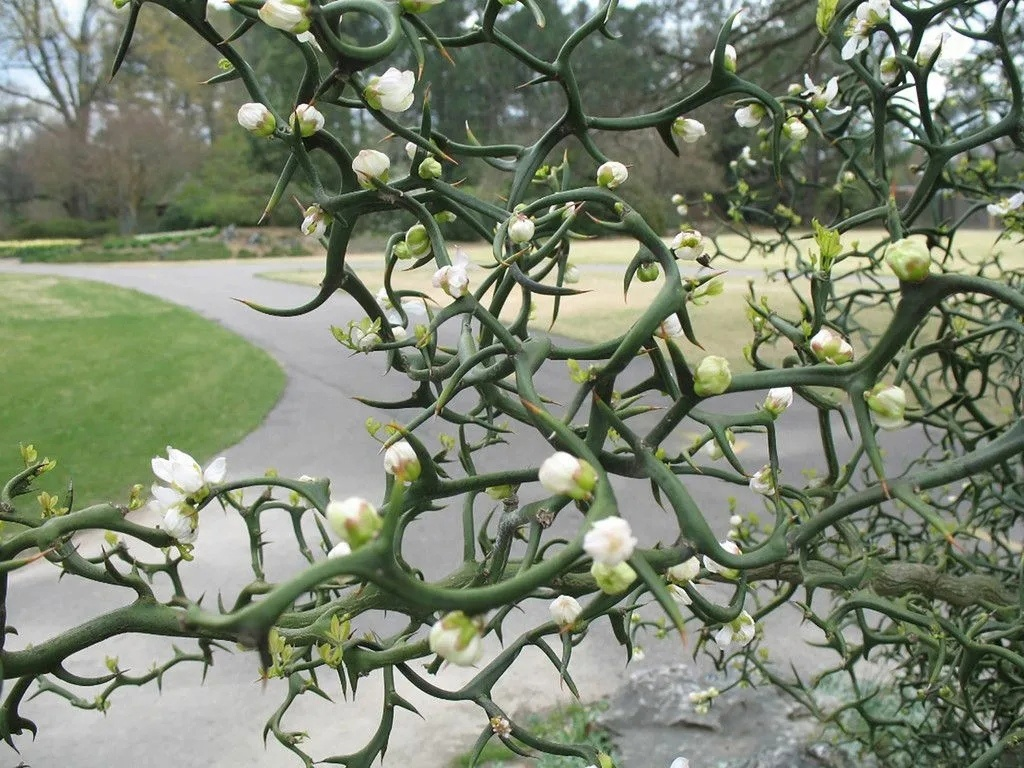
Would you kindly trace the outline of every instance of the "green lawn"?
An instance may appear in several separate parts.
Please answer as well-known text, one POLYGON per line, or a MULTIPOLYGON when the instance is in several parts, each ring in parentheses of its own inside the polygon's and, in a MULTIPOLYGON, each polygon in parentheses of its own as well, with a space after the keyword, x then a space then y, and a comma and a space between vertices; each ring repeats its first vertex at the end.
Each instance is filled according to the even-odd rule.
POLYGON ((283 391, 285 376, 274 360, 239 337, 191 312, 138 292, 92 282, 42 276, 0 275, 0 325, 3 329, 3 350, 0 361, 4 408, 0 409, 0 476, 3 482, 22 467, 18 443, 33 443, 40 454, 59 460, 46 488, 54 491, 70 477, 74 480, 76 505, 108 499, 124 501, 131 484, 153 482, 149 459, 163 452, 168 443, 204 461, 256 428, 283 391))
MULTIPOLYGON (((749 369, 741 350, 753 337, 746 313, 749 280, 754 280, 759 295, 768 299, 772 308, 782 313, 794 313, 798 305, 795 297, 784 281, 768 282, 764 276, 764 269, 775 269, 796 258, 793 249, 755 250, 747 254, 748 244, 735 234, 719 235, 718 248, 733 259, 745 258, 742 265, 724 258, 714 258, 711 267, 725 271, 725 292, 703 306, 690 308, 695 333, 705 350, 684 343, 684 350, 696 360, 708 353, 728 357, 735 370, 749 369)), ((644 283, 634 280, 627 298, 622 297, 622 267, 631 260, 637 249, 635 241, 614 238, 574 241, 570 260, 580 266, 581 280, 575 287, 589 292, 562 300, 558 320, 550 331, 563 336, 589 342, 602 341, 627 331, 653 297, 661 283, 644 283)), ((1024 268, 1024 247, 1008 239, 995 243, 998 233, 984 229, 959 232, 954 264, 967 269, 969 262, 985 262, 996 249, 1003 254, 1002 268, 1024 268)), ((393 286, 421 290, 433 296, 443 306, 450 299, 429 284, 434 269, 429 264, 413 272, 396 271, 393 276, 393 286)), ((383 282, 383 258, 381 254, 352 253, 347 260, 374 292, 383 282)), ((264 274, 267 278, 316 286, 323 277, 320 265, 264 274)), ((494 263, 488 246, 479 242, 464 246, 478 268, 471 272, 471 283, 483 278, 485 265, 494 263)), ((534 295, 537 311, 534 328, 549 331, 552 298, 534 295)), ((843 237, 844 247, 859 241, 862 250, 884 238, 882 231, 867 230, 843 237)), ((780 343, 774 355, 762 348, 762 359, 777 363, 792 349, 780 343)), ((680 271, 686 276, 697 275, 700 269, 694 262, 680 262, 680 271)), ((510 300, 503 316, 512 318, 518 309, 515 299, 510 300)), ((798 241, 804 254, 814 246, 809 238, 798 241)), ((879 312, 875 326, 883 329, 888 318, 879 312)), ((835 268, 839 275, 853 266, 852 260, 835 268)), ((808 286, 797 283, 808 301, 808 286)))

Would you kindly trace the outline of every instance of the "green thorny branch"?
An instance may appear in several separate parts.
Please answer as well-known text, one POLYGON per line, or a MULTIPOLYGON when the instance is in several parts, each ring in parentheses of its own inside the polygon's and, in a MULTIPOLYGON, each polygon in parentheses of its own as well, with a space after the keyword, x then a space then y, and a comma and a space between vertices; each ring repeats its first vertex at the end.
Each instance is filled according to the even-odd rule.
MULTIPOLYGON (((242 126, 286 145, 290 154, 264 215, 300 180, 312 196, 305 225, 327 248, 323 287, 305 307, 262 311, 288 315, 312 311, 340 290, 353 297, 367 318, 333 332, 350 349, 385 357, 393 375, 408 377, 411 395, 397 402, 360 399, 391 424, 368 420, 368 433, 389 449, 384 503, 332 504, 327 480, 267 477, 190 487, 157 529, 132 520, 143 500, 73 510, 73 500, 39 496, 44 515, 22 498, 51 463, 31 456, 0 497, 0 520, 19 526, 0 546, 0 591, 17 588, 18 570, 42 557, 66 574, 129 590, 131 601, 44 642, 0 651, 6 690, 0 720, 5 740, 36 727, 20 713, 33 684, 78 706, 105 710, 118 686, 146 684, 185 660, 207 665, 225 641, 256 648, 264 677, 280 678, 286 696, 265 730, 309 766, 301 732, 282 725, 294 700, 305 693, 355 692, 360 680, 379 670, 384 693, 379 727, 362 749, 323 762, 366 767, 384 753, 401 709, 416 710, 400 692, 395 673, 428 697, 478 704, 483 732, 476 753, 493 737, 522 753, 555 752, 606 765, 591 746, 550 743, 530 733, 495 700, 494 687, 526 649, 538 649, 573 694, 570 659, 593 623, 608 621, 629 655, 642 633, 696 628, 690 649, 733 671, 728 684, 774 682, 886 765, 993 765, 1019 759, 1024 697, 1021 451, 1022 278, 997 250, 961 251, 956 237, 972 214, 992 202, 1008 230, 1022 223, 990 159, 1021 149, 1024 100, 1011 48, 1017 2, 818 4, 823 56, 844 65, 835 81, 772 95, 742 75, 730 47, 736 16, 722 25, 706 82, 689 92, 666 92, 663 107, 644 114, 602 117, 579 84, 578 50, 593 35, 615 36, 616 3, 604 2, 546 59, 507 31, 508 7, 488 0, 475 23, 452 32, 432 28, 429 2, 236 0, 239 25, 230 35, 214 28, 199 0, 155 0, 217 48, 229 68, 210 83, 239 80, 249 94, 242 126), (703 200, 705 217, 746 241, 744 250, 688 229, 670 246, 630 201, 627 169, 601 152, 598 133, 656 130, 672 153, 693 109, 716 106, 767 126, 733 167, 730 194, 703 200), (565 109, 527 145, 459 141, 433 129, 428 83, 416 80, 428 55, 459 65, 461 51, 483 48, 560 90, 565 109), (551 323, 574 295, 573 241, 585 228, 634 240, 638 251, 624 279, 661 280, 657 294, 622 335, 589 345, 549 338, 533 324, 537 296, 553 297, 551 323), (787 264, 750 286, 748 372, 733 375, 701 347, 691 316, 717 293, 711 268, 782 254, 787 264), (232 599, 193 598, 183 585, 197 519, 214 500, 244 520, 253 579, 232 599), (944 24, 956 28, 991 65, 978 85, 998 93, 974 119, 931 96, 925 84, 939 57, 928 36, 944 24), (773 666, 762 620, 787 603, 798 607, 839 661, 810 684, 773 666), (64 663, 107 638, 127 632, 196 639, 199 646, 139 676, 121 670, 115 658, 94 678, 71 674, 64 663), (281 29, 280 42, 301 52, 294 104, 273 104, 234 43, 261 22, 281 29), (383 290, 378 295, 345 260, 356 225, 381 213, 400 214, 410 226, 386 239, 383 290), (420 572, 407 533, 440 524, 445 507, 460 510, 455 569, 440 579, 420 572), (583 538, 599 520, 622 516, 645 540, 612 575, 590 566, 603 555, 583 538), (410 172, 401 176, 394 155, 353 145, 343 125, 358 110, 409 145, 410 172), (288 515, 304 569, 268 575, 265 515, 288 515), (510 175, 500 200, 482 199, 459 185, 464 166, 477 158, 510 175), (472 271, 443 228, 455 216, 491 244, 487 269, 472 271), (430 265, 445 296, 396 288, 395 272, 430 265), (557 450, 579 471, 567 485, 538 484, 538 466, 557 450), (474 676, 454 691, 430 680, 445 660, 476 665, 474 676), (817 199, 814 244, 805 248, 793 205, 812 193, 817 199), (816 695, 816 684, 842 678, 843 704, 827 710, 816 695), (535 625, 514 638, 503 633, 506 616, 525 608, 535 625), (796 444, 820 446, 818 468, 793 465, 796 444), (386 611, 404 620, 385 634, 369 631, 369 617, 386 611), (827 160, 837 169, 834 184, 815 186, 806 175, 827 160), (510 441, 526 441, 535 460, 509 468, 510 441), (426 445, 427 423, 451 425, 438 453, 426 445), (951 196, 969 202, 959 219, 932 212, 951 196), (675 534, 653 536, 659 505, 676 520, 675 534), (892 194, 908 161, 916 170, 902 203, 892 194), (860 661, 883 662, 890 684, 879 684, 860 661), (88 529, 108 532, 98 549, 75 536, 88 529), (362 40, 356 20, 370 16, 378 36, 362 40), (732 589, 724 604, 702 586, 710 581, 732 589), (878 427, 905 427, 895 442, 879 438, 878 427), (565 613, 530 613, 558 597, 565 613), (766 459, 752 462, 739 454, 744 440, 766 459), (888 230, 881 240, 857 229, 874 223, 888 230), (843 60, 839 52, 860 37, 865 45, 843 60), (397 69, 377 78, 367 71, 383 62, 397 69), (765 290, 773 280, 787 288, 784 300, 765 290), (427 639, 430 627, 456 640, 427 639), (397 70, 412 58, 418 72, 397 70)), ((142 0, 129 0, 131 16, 114 70, 127 53, 142 0)), ((522 0, 541 22, 543 11, 535 0, 522 0)))

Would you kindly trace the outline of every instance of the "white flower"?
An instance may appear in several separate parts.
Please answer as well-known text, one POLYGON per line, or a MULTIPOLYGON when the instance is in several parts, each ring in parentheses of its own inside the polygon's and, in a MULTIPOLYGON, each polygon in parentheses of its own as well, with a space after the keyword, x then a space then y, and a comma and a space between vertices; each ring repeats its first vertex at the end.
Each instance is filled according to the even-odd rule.
POLYGON ((737 164, 741 162, 748 167, 756 167, 757 161, 752 158, 750 146, 744 146, 741 151, 741 152, 736 161, 737 164))
POLYGON ((392 112, 401 112, 407 110, 412 104, 414 100, 415 74, 411 71, 401 71, 391 66, 383 75, 371 77, 363 93, 364 97, 369 105, 375 109, 381 109, 392 112))
POLYGON ((680 606, 687 606, 692 604, 692 600, 684 588, 674 583, 668 585, 667 588, 673 600, 680 606))
POLYGON ((749 482, 750 489, 755 492, 764 495, 772 495, 775 491, 775 480, 770 465, 765 465, 751 476, 749 482))
POLYGON ((258 12, 259 18, 267 25, 293 34, 297 34, 307 31, 310 26, 310 20, 308 14, 308 3, 303 0, 294 1, 284 0, 266 0, 258 12))
POLYGON ((168 458, 154 457, 151 462, 152 469, 155 475, 176 490, 186 495, 192 495, 212 484, 220 483, 224 479, 226 472, 226 458, 219 457, 209 464, 205 470, 188 454, 167 445, 168 458))
POLYGON ((330 220, 330 216, 318 205, 314 205, 307 208, 304 213, 305 217, 299 229, 304 235, 318 238, 324 235, 328 224, 330 220))
POLYGON ((996 217, 1002 217, 1020 208, 1024 203, 1024 191, 1021 191, 1008 198, 1003 198, 997 203, 989 204, 986 209, 989 214, 996 217))
POLYGON ((414 142, 410 141, 405 144, 405 152, 409 160, 413 160, 417 151, 418 151, 418 146, 414 142))
POLYGON ((840 114, 849 111, 849 106, 841 109, 835 109, 830 106, 837 98, 839 94, 838 85, 838 77, 831 77, 824 86, 816 85, 808 74, 804 74, 804 81, 805 89, 801 94, 804 99, 808 100, 813 109, 819 111, 826 109, 836 114, 840 114))
POLYGON ((237 120, 241 126, 255 135, 264 137, 272 135, 276 127, 276 118, 264 104, 252 102, 244 104, 238 109, 237 120))
POLYGON ((667 571, 667 576, 669 580, 678 584, 685 584, 693 581, 699 576, 700 566, 698 559, 694 556, 681 563, 670 567, 667 571))
POLYGON ((632 556, 637 540, 632 534, 631 528, 628 522, 620 517, 608 517, 595 522, 590 530, 584 535, 583 547, 587 555, 597 562, 613 568, 626 561, 632 556))
POLYGON ((311 136, 323 128, 325 124, 325 119, 322 113, 310 104, 298 104, 290 117, 290 124, 298 129, 299 133, 304 137, 311 136))
POLYGON ((743 521, 742 517, 738 515, 732 515, 729 519, 729 524, 733 527, 737 527, 741 525, 743 521))
POLYGON ((698 230, 692 229, 687 229, 676 234, 670 244, 670 248, 678 259, 693 260, 699 258, 704 252, 704 246, 705 240, 702 234, 698 230))
POLYGON ((382 525, 382 521, 376 509, 367 500, 357 497, 351 497, 341 501, 332 501, 328 504, 325 514, 328 522, 335 532, 355 550, 376 537, 382 525))
POLYGON ((581 273, 579 267, 573 263, 569 262, 566 265, 565 271, 563 277, 564 284, 574 284, 579 282, 581 273))
POLYGON ((672 132, 679 137, 686 143, 695 143, 701 138, 706 135, 706 129, 703 123, 695 119, 679 117, 673 123, 672 128, 672 132))
POLYGON ((887 430, 894 430, 902 428, 906 424, 904 417, 906 405, 906 396, 901 387, 879 383, 870 391, 865 393, 865 398, 874 422, 881 428, 887 430))
MULTIPOLYGON (((708 455, 711 460, 716 461, 724 456, 724 452, 722 447, 719 443, 717 439, 713 438, 704 444, 704 450, 708 455)), ((725 434, 730 448, 735 449, 736 444, 735 437, 731 429, 727 429, 725 434)))
POLYGON ((545 489, 552 493, 566 495, 578 500, 589 499, 597 483, 597 474, 589 463, 566 452, 559 451, 546 459, 539 468, 539 481, 545 489))
POLYGON ((809 130, 804 122, 796 117, 789 117, 783 125, 783 131, 788 137, 797 142, 802 141, 809 135, 809 130))
POLYGON ((677 214, 681 217, 686 217, 688 214, 688 206, 684 204, 676 206, 676 210, 677 214))
POLYGON ((609 189, 613 189, 619 186, 627 180, 628 176, 628 169, 624 164, 614 161, 609 161, 602 164, 597 170, 596 179, 598 185, 609 189))
POLYGON ((724 625, 714 636, 715 642, 723 652, 735 643, 741 646, 746 645, 754 639, 756 632, 756 625, 748 612, 742 611, 738 617, 731 622, 724 625))
POLYGON ((412 482, 419 478, 421 471, 421 463, 414 449, 408 441, 401 440, 389 447, 384 454, 384 468, 387 473, 393 475, 402 482, 412 482))
POLYGON ((809 344, 812 351, 819 361, 825 362, 836 365, 850 362, 854 356, 854 349, 847 340, 827 327, 822 327, 811 339, 809 344))
POLYGON ((686 758, 678 757, 672 763, 668 768, 689 768, 689 762, 686 758))
POLYGON ((356 174, 359 184, 366 189, 373 189, 376 183, 385 184, 389 178, 390 161, 387 155, 376 150, 363 149, 359 152, 352 162, 352 169, 356 174))
MULTIPOLYGON (((702 560, 704 567, 708 572, 720 574, 732 577, 736 572, 732 569, 726 568, 706 555, 703 555, 702 560)), ((734 541, 726 540, 719 543, 720 547, 727 552, 737 556, 742 553, 739 547, 734 541)))
MULTIPOLYGON (((726 44, 724 51, 723 60, 723 65, 726 71, 735 73, 737 67, 737 52, 734 46, 730 44, 726 44)), ((712 51, 709 57, 710 62, 714 65, 715 51, 712 51)))
POLYGON ((681 323, 676 315, 672 314, 665 318, 659 325, 654 335, 666 340, 670 340, 676 338, 682 338, 684 334, 681 323))
POLYGON ((452 264, 444 266, 437 270, 432 279, 433 286, 443 290, 452 297, 457 299, 468 293, 469 280, 468 271, 471 262, 467 253, 456 245, 455 254, 452 258, 452 264))
POLYGON ((762 408, 774 418, 779 416, 792 404, 794 396, 792 387, 777 387, 769 389, 762 408))
POLYGON ((868 0, 857 7, 855 14, 849 21, 846 33, 848 39, 842 50, 841 54, 842 60, 850 60, 868 47, 870 35, 877 24, 887 22, 889 17, 890 7, 890 0, 868 0))
POLYGON ((506 739, 510 737, 512 732, 511 724, 507 718, 495 716, 489 719, 493 733, 502 739, 506 739))
POLYGON ((581 604, 573 597, 566 595, 560 595, 549 604, 549 611, 555 623, 564 628, 572 627, 579 618, 583 610, 581 604))
POLYGON ((154 513, 162 515, 169 509, 185 502, 186 498, 186 494, 176 489, 164 486, 154 483, 151 487, 153 498, 149 501, 148 506, 154 513))
POLYGON ((531 218, 523 214, 515 214, 510 218, 507 229, 509 237, 514 243, 520 244, 528 242, 533 238, 535 231, 535 224, 531 218))
POLYGON ((458 666, 473 666, 483 655, 483 646, 478 623, 465 615, 462 611, 454 611, 446 615, 432 626, 429 636, 429 646, 432 651, 449 662, 458 666))
POLYGON ((719 356, 710 355, 703 358, 699 364, 694 375, 694 391, 700 397, 706 397, 720 394, 726 391, 731 383, 731 373, 727 359, 719 356))
POLYGON ((759 103, 751 103, 736 110, 734 117, 739 126, 746 128, 752 128, 758 126, 767 114, 765 107, 759 103))
POLYGON ((166 533, 181 543, 186 544, 194 543, 197 537, 197 515, 193 509, 180 504, 167 509, 164 515, 161 527, 166 533))

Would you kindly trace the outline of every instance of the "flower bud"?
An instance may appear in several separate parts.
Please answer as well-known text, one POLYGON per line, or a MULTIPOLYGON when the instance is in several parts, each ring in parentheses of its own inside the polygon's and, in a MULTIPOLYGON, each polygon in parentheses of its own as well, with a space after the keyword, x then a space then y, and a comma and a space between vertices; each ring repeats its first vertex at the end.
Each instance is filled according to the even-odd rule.
POLYGON ((276 128, 276 119, 267 107, 261 103, 252 102, 244 104, 238 109, 237 118, 240 125, 252 134, 263 137, 271 136, 276 128))
POLYGON ((762 408, 774 418, 776 418, 784 412, 793 403, 793 389, 790 387, 779 387, 769 389, 762 408))
POLYGON ((443 174, 443 169, 440 161, 433 157, 427 157, 419 165, 417 172, 420 177, 425 180, 431 180, 441 178, 443 174))
POLYGON ((592 565, 590 571, 600 589, 607 594, 615 595, 626 591, 638 577, 635 571, 628 563, 622 562, 615 566, 609 566, 603 563, 595 561, 592 565))
POLYGON ((774 494, 775 490, 775 479, 772 471, 770 465, 765 465, 752 475, 749 481, 749 486, 751 490, 762 495, 770 496, 774 494))
POLYGON ((582 605, 574 598, 567 595, 560 595, 549 604, 549 610, 554 622, 564 629, 570 629, 576 622, 582 613, 582 605))
POLYGON ((595 522, 584 537, 583 544, 584 552, 594 560, 608 566, 613 567, 629 559, 632 555, 638 540, 632 536, 631 526, 626 520, 620 517, 608 517, 595 522))
POLYGON ((563 277, 564 284, 574 284, 580 282, 580 270, 574 263, 568 262, 566 265, 565 271, 563 277))
POLYGON ((684 334, 681 323, 676 314, 672 314, 665 318, 659 325, 655 332, 655 335, 667 341, 676 338, 682 338, 684 334))
POLYGON ((642 282, 652 282, 657 280, 660 274, 658 264, 654 262, 642 264, 636 270, 637 278, 642 282))
POLYGON ((807 138, 809 131, 805 123, 796 117, 789 117, 783 125, 783 131, 786 136, 797 142, 801 141, 807 138))
POLYGON ((692 605, 692 600, 685 589, 675 583, 667 585, 667 589, 674 601, 681 606, 687 606, 692 605))
POLYGON ((693 260, 698 258, 704 253, 704 238, 700 232, 694 229, 687 229, 676 234, 670 244, 670 248, 678 259, 693 260))
POLYGON ((258 12, 259 18, 268 26, 294 34, 298 34, 308 30, 311 23, 308 14, 308 0, 266 0, 258 12))
POLYGON ((428 232, 423 224, 415 224, 407 230, 404 241, 407 248, 408 256, 417 258, 431 253, 431 244, 428 232))
POLYGON ((694 391, 698 396, 703 397, 720 394, 727 390, 731 382, 731 373, 728 362, 724 357, 709 355, 702 359, 698 366, 694 376, 694 391))
POLYGON ((904 418, 906 403, 906 396, 903 390, 898 386, 880 383, 864 394, 874 423, 882 429, 891 430, 899 429, 906 425, 904 418))
POLYGON ((393 475, 401 482, 413 482, 419 478, 421 473, 421 463, 413 447, 407 441, 402 440, 389 447, 384 454, 384 468, 387 473, 393 475))
POLYGON ((682 194, 676 193, 671 196, 670 200, 672 204, 677 206, 682 204, 686 201, 682 194))
POLYGON ((331 559, 346 556, 352 553, 352 549, 348 542, 344 541, 340 541, 328 552, 327 557, 331 559))
POLYGON ((441 4, 445 0, 400 0, 400 4, 403 10, 410 13, 414 13, 418 14, 423 13, 435 6, 441 4))
POLYGON ((378 110, 382 109, 391 112, 401 112, 407 110, 412 104, 414 100, 415 74, 411 71, 401 71, 391 66, 382 76, 372 76, 363 92, 364 98, 370 107, 378 110))
POLYGON ((922 282, 929 276, 931 260, 930 252, 926 244, 918 240, 904 238, 890 245, 886 253, 886 262, 901 281, 912 283, 922 282))
POLYGON ((597 474, 588 462, 577 458, 568 453, 559 451, 547 458, 539 468, 539 480, 544 488, 552 493, 566 495, 577 500, 585 500, 590 498, 597 483, 597 474))
POLYGON ((810 346, 811 350, 819 361, 837 365, 847 363, 853 360, 854 354, 853 348, 845 338, 826 327, 822 327, 810 340, 810 346))
MULTIPOLYGON (((735 73, 737 68, 737 53, 735 47, 728 43, 725 47, 723 54, 723 67, 727 72, 735 73)), ((712 51, 709 58, 712 64, 714 65, 715 51, 712 51)))
POLYGON ((703 123, 695 119, 679 117, 672 123, 672 132, 679 137, 686 143, 695 143, 701 138, 706 135, 706 129, 703 123))
POLYGON ((356 497, 351 497, 340 502, 332 501, 328 504, 326 511, 326 517, 333 530, 355 550, 375 538, 382 525, 382 521, 376 509, 367 500, 356 497))
POLYGON ((765 107, 759 103, 752 103, 737 109, 734 116, 738 125, 745 128, 752 128, 758 126, 767 114, 765 107))
POLYGON ((370 150, 364 149, 359 152, 352 162, 352 169, 355 173, 359 183, 363 188, 370 189, 374 188, 376 183, 385 184, 389 177, 390 161, 387 155, 376 150, 370 150))
POLYGON ((601 165, 597 171, 596 180, 598 185, 610 189, 616 188, 626 181, 628 177, 628 169, 624 164, 614 161, 608 161, 601 165))
POLYGON ((308 104, 298 104, 291 116, 290 123, 295 130, 297 128, 302 137, 307 137, 311 136, 323 128, 325 124, 325 118, 316 108, 308 104))
POLYGON ((446 615, 432 626, 429 636, 429 649, 449 662, 458 666, 471 666, 478 662, 484 653, 479 623, 461 611, 454 611, 446 615))
MULTIPOLYGON (((724 456, 724 451, 718 440, 713 438, 704 445, 704 450, 713 461, 716 461, 724 456)), ((734 434, 731 429, 727 429, 725 434, 730 448, 735 449, 736 442, 734 434)))
POLYGON ((685 584, 696 580, 699 575, 700 569, 700 563, 696 557, 691 557, 685 561, 669 568, 667 572, 667 576, 670 581, 679 584, 685 584))
POLYGON ((879 66, 880 78, 884 85, 891 85, 895 82, 899 75, 901 70, 901 66, 895 57, 887 57, 882 59, 879 66))
POLYGON ((518 485, 505 484, 504 485, 490 486, 485 489, 485 493, 491 498, 497 501, 501 501, 512 498, 516 493, 518 489, 518 485))
POLYGON ((522 244, 528 242, 533 238, 535 231, 535 224, 531 218, 523 214, 514 214, 510 219, 507 229, 509 238, 513 243, 522 244))

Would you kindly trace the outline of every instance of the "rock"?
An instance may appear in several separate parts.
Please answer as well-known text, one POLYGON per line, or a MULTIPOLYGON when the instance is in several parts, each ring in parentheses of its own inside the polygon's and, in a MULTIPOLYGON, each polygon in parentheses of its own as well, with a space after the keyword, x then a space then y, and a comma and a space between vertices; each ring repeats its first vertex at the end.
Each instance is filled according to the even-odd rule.
POLYGON ((703 768, 848 768, 828 745, 808 745, 815 734, 816 725, 812 720, 793 718, 795 704, 773 688, 733 688, 714 699, 708 712, 704 715, 695 710, 689 694, 713 687, 723 690, 732 681, 722 674, 699 675, 685 663, 643 668, 633 673, 611 700, 608 710, 599 717, 597 724, 613 732, 618 748, 621 768, 667 768, 675 757, 683 756, 703 768))

